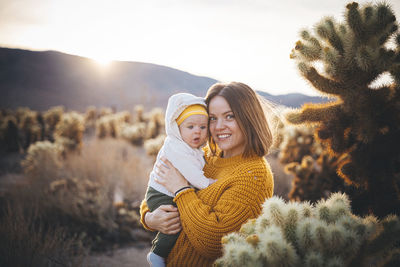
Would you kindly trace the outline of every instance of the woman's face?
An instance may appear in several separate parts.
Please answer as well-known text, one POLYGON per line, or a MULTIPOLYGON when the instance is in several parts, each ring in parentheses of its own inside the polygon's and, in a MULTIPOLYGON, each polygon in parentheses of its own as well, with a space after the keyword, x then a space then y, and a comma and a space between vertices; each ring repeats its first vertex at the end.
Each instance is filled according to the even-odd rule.
POLYGON ((209 126, 212 137, 215 142, 222 151, 225 158, 232 157, 243 153, 245 146, 245 140, 244 135, 240 128, 232 111, 230 106, 224 97, 220 96, 214 96, 209 103, 209 118, 210 122, 209 126))

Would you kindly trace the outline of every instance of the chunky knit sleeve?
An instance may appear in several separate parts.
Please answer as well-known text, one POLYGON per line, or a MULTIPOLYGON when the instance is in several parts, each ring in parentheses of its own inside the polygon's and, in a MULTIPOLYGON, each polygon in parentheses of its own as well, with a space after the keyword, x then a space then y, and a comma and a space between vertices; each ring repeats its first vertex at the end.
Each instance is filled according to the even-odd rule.
POLYGON ((265 199, 271 197, 273 192, 273 183, 272 174, 269 168, 242 169, 223 181, 220 181, 206 190, 221 190, 216 205, 211 206, 207 205, 199 198, 194 190, 187 190, 177 195, 174 200, 177 204, 180 213, 181 223, 184 231, 193 246, 201 255, 211 258, 215 258, 221 255, 221 238, 228 233, 239 230, 242 224, 246 222, 248 219, 257 217, 261 212, 261 206, 265 199))
POLYGON ((145 219, 144 221, 145 215, 146 213, 150 211, 148 207, 145 199, 141 202, 140 209, 140 221, 144 228, 151 231, 155 231, 156 230, 149 228, 145 223, 145 219))

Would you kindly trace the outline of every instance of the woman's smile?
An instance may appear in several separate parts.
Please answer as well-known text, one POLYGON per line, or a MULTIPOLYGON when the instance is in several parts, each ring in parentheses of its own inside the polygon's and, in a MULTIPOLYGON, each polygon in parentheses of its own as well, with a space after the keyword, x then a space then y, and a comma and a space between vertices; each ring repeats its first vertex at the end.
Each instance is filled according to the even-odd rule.
POLYGON ((239 126, 231 109, 231 108, 225 98, 221 96, 216 96, 209 102, 209 118, 210 122, 209 125, 211 134, 214 140, 218 146, 223 152, 223 157, 230 157, 238 155, 243 153, 245 145, 245 141, 243 133, 239 126))

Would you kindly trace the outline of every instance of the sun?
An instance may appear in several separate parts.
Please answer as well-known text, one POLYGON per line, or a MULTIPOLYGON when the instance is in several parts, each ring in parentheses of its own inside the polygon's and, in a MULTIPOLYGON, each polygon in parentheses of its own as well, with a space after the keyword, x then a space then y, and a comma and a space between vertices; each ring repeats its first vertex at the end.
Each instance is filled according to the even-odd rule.
POLYGON ((103 68, 106 68, 110 66, 112 62, 112 60, 108 58, 104 57, 94 57, 92 58, 95 63, 99 66, 103 68))

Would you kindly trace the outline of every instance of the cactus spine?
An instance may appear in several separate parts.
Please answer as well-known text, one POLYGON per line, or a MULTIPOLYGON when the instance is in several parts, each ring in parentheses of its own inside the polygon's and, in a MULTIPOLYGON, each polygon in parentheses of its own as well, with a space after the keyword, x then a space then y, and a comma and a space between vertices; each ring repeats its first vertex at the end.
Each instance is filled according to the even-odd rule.
POLYGON ((284 202, 280 197, 272 197, 264 202, 262 214, 256 219, 250 220, 244 224, 238 233, 230 233, 222 238, 223 248, 223 256, 215 262, 215 266, 363 266, 371 266, 372 262, 378 266, 384 266, 389 263, 394 264, 399 264, 398 251, 394 246, 400 239, 400 222, 397 216, 388 216, 380 221, 372 216, 363 218, 353 215, 347 195, 334 192, 327 200, 320 200, 314 205, 304 202, 284 202))
POLYGON ((366 203, 362 212, 366 214, 372 212, 380 217, 393 213, 400 214, 400 139, 400 36, 395 16, 389 6, 385 3, 367 4, 361 7, 356 3, 351 3, 346 6, 345 23, 336 22, 332 17, 325 18, 315 26, 315 36, 306 30, 301 32, 301 38, 292 51, 291 57, 297 61, 300 72, 317 90, 324 94, 335 97, 336 101, 324 104, 305 104, 300 111, 288 114, 287 118, 291 123, 298 124, 306 123, 317 124, 316 136, 327 145, 332 155, 338 156, 338 174, 348 183, 359 187, 363 192, 366 203), (394 80, 388 85, 374 86, 382 73, 389 73, 394 80), (318 71, 315 66, 316 61, 323 63, 323 71, 318 71), (387 45, 393 39, 393 48, 387 45))

